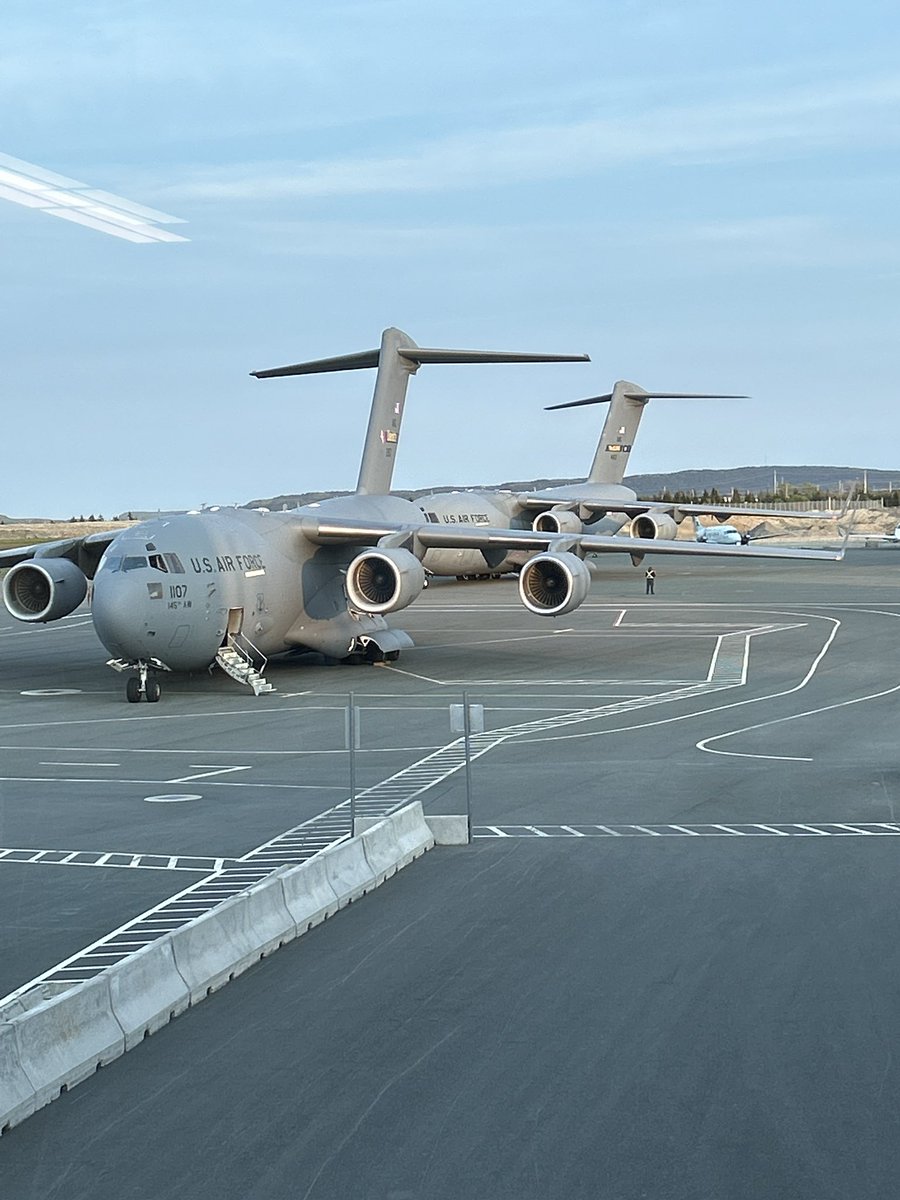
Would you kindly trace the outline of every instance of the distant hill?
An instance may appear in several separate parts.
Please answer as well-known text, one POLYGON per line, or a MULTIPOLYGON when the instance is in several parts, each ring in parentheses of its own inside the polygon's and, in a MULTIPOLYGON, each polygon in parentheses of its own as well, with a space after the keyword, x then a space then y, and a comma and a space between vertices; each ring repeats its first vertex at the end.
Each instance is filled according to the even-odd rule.
POLYGON ((692 490, 701 492, 715 488, 721 493, 730 493, 734 488, 744 493, 770 493, 777 489, 773 485, 776 478, 779 488, 785 483, 796 485, 811 484, 824 491, 835 492, 842 488, 845 492, 851 483, 862 487, 864 479, 868 490, 888 491, 900 486, 900 468, 893 471, 868 469, 857 467, 775 465, 777 466, 752 466, 728 469, 694 469, 662 474, 645 474, 626 477, 625 483, 642 496, 655 496, 666 490, 688 492, 692 490))
MULTIPOLYGON (((823 490, 837 492, 840 487, 846 491, 849 484, 862 485, 864 478, 869 490, 889 490, 900 486, 900 467, 895 471, 877 470, 846 466, 777 465, 714 469, 693 469, 666 473, 626 476, 625 483, 643 498, 656 498, 664 492, 702 492, 716 488, 720 494, 730 494, 735 488, 742 493, 772 493, 775 478, 780 488, 784 482, 796 485, 811 484, 823 490)), ((516 491, 527 491, 568 484, 581 480, 556 478, 486 484, 448 485, 395 493, 411 500, 430 492, 462 491, 473 488, 489 488, 516 491)), ((290 494, 248 502, 244 507, 265 507, 275 511, 304 505, 327 498, 350 494, 345 491, 290 494)))

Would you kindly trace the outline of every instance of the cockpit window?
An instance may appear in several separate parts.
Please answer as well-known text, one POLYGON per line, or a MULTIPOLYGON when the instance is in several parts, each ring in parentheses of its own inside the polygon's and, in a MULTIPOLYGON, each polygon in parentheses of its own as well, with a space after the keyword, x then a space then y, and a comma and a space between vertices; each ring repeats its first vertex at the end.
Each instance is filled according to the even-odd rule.
POLYGON ((185 574, 184 568, 177 554, 169 552, 164 553, 154 552, 149 555, 149 566, 164 573, 185 574))
POLYGON ((149 562, 145 556, 133 555, 125 555, 122 560, 122 565, 121 569, 125 572, 147 567, 149 562))

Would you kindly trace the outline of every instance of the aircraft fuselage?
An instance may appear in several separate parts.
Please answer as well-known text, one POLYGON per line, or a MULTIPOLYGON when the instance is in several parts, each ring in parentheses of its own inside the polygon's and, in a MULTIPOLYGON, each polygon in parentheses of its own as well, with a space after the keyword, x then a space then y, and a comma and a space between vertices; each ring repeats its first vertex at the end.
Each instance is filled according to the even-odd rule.
MULTIPOLYGON (((356 637, 387 628, 383 617, 349 612, 341 572, 364 547, 358 544, 317 545, 304 537, 300 526, 304 515, 324 516, 332 506, 343 518, 353 518, 359 497, 353 496, 284 514, 234 508, 210 510, 142 522, 117 536, 102 557, 93 582, 92 614, 99 639, 114 657, 130 661, 157 660, 172 670, 187 671, 208 668, 228 635, 240 633, 265 657, 305 647, 339 658, 349 653, 356 637)), ((384 518, 421 522, 420 510, 407 502, 388 496, 384 518)), ((371 519, 375 498, 366 496, 365 516, 371 519)))
MULTIPOLYGON (((532 529, 537 511, 523 506, 516 492, 475 490, 431 494, 421 497, 415 502, 427 521, 438 524, 518 529, 532 529)), ((438 576, 472 576, 508 573, 519 569, 531 554, 526 551, 508 551, 492 560, 481 551, 469 548, 431 549, 426 551, 423 561, 426 570, 438 576)), ((577 510, 579 499, 633 502, 636 493, 623 486, 584 483, 560 488, 549 488, 529 495, 546 499, 548 510, 558 505, 577 510)), ((610 512, 587 525, 592 533, 614 535, 627 523, 629 518, 623 513, 610 512)))

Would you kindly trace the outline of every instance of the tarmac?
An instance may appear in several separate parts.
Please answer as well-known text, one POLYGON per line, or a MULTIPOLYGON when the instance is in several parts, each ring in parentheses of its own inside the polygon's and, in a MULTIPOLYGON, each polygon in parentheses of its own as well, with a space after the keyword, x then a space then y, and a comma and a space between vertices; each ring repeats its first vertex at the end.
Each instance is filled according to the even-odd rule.
POLYGON ((129 706, 84 613, 39 630, 0 617, 0 994, 11 995, 135 918, 262 852, 282 854, 287 830, 348 828, 351 767, 345 731, 351 692, 361 739, 352 765, 357 805, 399 803, 416 792, 429 813, 472 811, 473 845, 435 849, 378 890, 266 960, 0 1139, 0 1180, 9 1195, 87 1197, 468 1197, 882 1197, 893 1193, 900 1160, 896 1131, 900 1084, 893 1048, 900 1025, 896 888, 900 825, 896 727, 900 601, 890 552, 851 549, 842 564, 697 561, 657 566, 657 595, 644 597, 642 571, 602 561, 583 608, 552 622, 523 611, 512 581, 437 584, 394 621, 417 641, 395 664, 365 669, 292 659, 267 668, 277 693, 255 698, 221 675, 171 678, 158 706, 129 706), (463 697, 484 709, 484 733, 473 732, 468 789, 449 709, 463 697))

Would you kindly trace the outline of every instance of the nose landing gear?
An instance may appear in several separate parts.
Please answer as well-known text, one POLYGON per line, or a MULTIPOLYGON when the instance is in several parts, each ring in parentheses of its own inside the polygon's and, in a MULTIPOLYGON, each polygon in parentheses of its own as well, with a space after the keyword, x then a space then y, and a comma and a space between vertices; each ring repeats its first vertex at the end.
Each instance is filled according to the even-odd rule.
POLYGON ((138 703, 143 696, 149 703, 155 703, 160 699, 161 687, 157 676, 151 665, 145 662, 140 662, 136 664, 138 674, 129 677, 126 684, 126 698, 129 703, 138 703))
POLYGON ((120 672, 134 671, 137 673, 130 675, 126 683, 126 698, 129 703, 137 703, 143 698, 150 703, 155 703, 160 699, 161 689, 157 671, 169 669, 157 659, 137 660, 114 659, 108 661, 107 665, 120 672))

